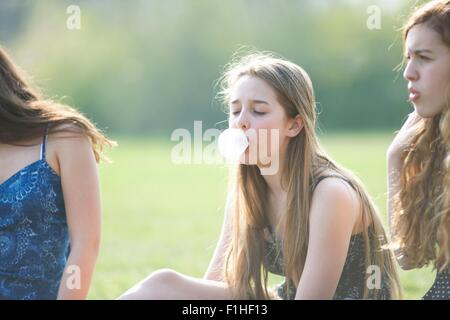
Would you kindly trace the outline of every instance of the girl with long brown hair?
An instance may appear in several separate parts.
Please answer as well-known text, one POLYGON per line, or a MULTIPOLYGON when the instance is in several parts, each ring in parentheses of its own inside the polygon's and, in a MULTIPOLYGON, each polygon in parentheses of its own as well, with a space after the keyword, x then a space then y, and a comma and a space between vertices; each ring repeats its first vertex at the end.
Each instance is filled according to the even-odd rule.
POLYGON ((307 73, 297 65, 268 53, 253 53, 230 64, 220 81, 222 97, 229 112, 229 127, 248 133, 252 131, 259 134, 249 135, 249 147, 231 172, 229 190, 222 233, 209 267, 203 279, 187 276, 168 269, 158 270, 122 295, 123 299, 330 299, 391 299, 399 297, 400 291, 394 258, 387 246, 388 241, 376 210, 363 187, 355 176, 335 163, 320 147, 315 131, 316 121, 315 98, 311 81, 307 73), (267 287, 268 272, 283 275, 287 280, 274 290, 267 287), (269 163, 258 156, 252 158, 249 151, 252 147, 276 151, 269 154, 269 163), (274 158, 279 160, 279 170, 273 174, 262 174, 274 158), (259 135, 262 131, 278 132, 274 139, 271 134, 259 135), (270 136, 268 140, 259 137, 270 136))
POLYGON ((405 25, 403 32, 406 66, 403 77, 408 81, 409 98, 415 110, 410 115, 390 146, 387 153, 389 173, 389 208, 392 236, 395 246, 395 252, 400 266, 405 269, 419 268, 431 264, 438 272, 433 285, 423 298, 428 299, 450 299, 450 123, 450 0, 440 0, 430 2, 415 10, 405 25))
POLYGON ((101 159, 103 145, 114 145, 84 116, 74 109, 45 99, 31 86, 4 50, 0 48, 0 299, 83 299, 87 296, 98 252, 100 239, 101 209, 98 176, 96 163, 101 159))

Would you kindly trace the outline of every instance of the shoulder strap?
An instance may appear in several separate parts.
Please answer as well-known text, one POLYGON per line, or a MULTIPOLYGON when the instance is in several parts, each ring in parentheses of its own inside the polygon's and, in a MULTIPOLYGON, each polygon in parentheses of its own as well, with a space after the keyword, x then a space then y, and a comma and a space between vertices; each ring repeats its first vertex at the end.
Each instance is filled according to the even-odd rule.
POLYGON ((41 145, 41 160, 46 159, 46 147, 48 135, 48 126, 45 131, 44 138, 43 136, 43 141, 41 145))

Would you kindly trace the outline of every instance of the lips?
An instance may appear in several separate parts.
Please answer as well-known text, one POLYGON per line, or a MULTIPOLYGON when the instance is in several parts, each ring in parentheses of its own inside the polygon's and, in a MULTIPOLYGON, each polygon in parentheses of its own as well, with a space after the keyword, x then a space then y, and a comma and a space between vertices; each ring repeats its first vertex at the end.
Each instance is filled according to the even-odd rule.
POLYGON ((409 99, 412 103, 413 102, 417 101, 420 97, 420 92, 414 88, 410 87, 408 88, 409 94, 409 99))

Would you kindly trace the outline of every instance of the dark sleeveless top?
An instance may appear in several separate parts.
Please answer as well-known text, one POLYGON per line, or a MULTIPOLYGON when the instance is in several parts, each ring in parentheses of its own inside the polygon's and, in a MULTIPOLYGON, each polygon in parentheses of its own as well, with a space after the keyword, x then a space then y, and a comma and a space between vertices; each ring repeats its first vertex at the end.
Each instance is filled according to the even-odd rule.
MULTIPOLYGON (((334 295, 333 299, 364 299, 364 291, 366 284, 366 275, 364 237, 362 232, 351 236, 350 242, 346 259, 337 288, 334 295)), ((264 266, 270 272, 278 275, 285 276, 284 269, 284 265, 282 249, 282 243, 278 241, 275 234, 269 225, 267 231, 273 240, 266 242, 266 248, 264 260, 264 266)), ((288 279, 285 277, 285 281, 277 286, 276 289, 279 298, 286 300, 295 298, 297 284, 290 283, 288 291, 288 279)), ((381 289, 378 294, 377 299, 390 299, 390 292, 386 277, 382 277, 381 284, 381 289)), ((335 177, 337 176, 323 176, 315 182, 314 187, 322 180, 328 177, 335 177)), ((371 226, 369 227, 369 238, 374 237, 371 226)), ((372 292, 376 290, 369 290, 369 299, 372 292)), ((343 178, 337 175, 338 178, 343 178)))
POLYGON ((45 157, 46 147, 46 134, 41 147, 41 155, 40 159, 17 172, 0 185, 0 299, 56 299, 60 282, 69 252, 69 237, 63 195, 60 178, 48 164, 45 157))

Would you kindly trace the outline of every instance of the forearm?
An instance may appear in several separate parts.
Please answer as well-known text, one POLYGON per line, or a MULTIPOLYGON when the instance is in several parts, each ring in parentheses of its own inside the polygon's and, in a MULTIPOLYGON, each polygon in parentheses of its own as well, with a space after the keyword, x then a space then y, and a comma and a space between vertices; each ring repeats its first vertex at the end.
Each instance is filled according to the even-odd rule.
POLYGON ((210 280, 219 281, 223 281, 223 266, 224 268, 223 261, 223 257, 222 259, 221 254, 216 248, 216 252, 214 254, 213 258, 208 267, 208 268, 203 277, 203 279, 210 280))
POLYGON ((65 300, 77 300, 86 299, 88 294, 91 281, 98 254, 98 247, 94 244, 89 245, 85 245, 73 247, 69 256, 61 281, 58 294, 58 299, 65 300))
POLYGON ((220 267, 216 266, 210 266, 206 272, 203 277, 203 279, 210 280, 219 281, 223 281, 222 269, 220 267))
POLYGON ((401 165, 401 161, 396 157, 392 156, 388 154, 387 166, 388 172, 387 171, 388 179, 388 200, 387 198, 388 206, 388 219, 389 229, 391 234, 391 238, 394 238, 393 222, 395 215, 395 203, 394 201, 396 196, 400 190, 400 186, 399 181, 400 181, 401 165))
MULTIPOLYGON (((397 158, 392 156, 388 156, 388 209, 389 227, 391 238, 394 242, 396 237, 396 232, 395 227, 393 223, 396 214, 398 214, 395 210, 395 198, 400 190, 400 178, 402 167, 401 161, 397 158)), ((398 263, 402 269, 407 270, 413 268, 413 266, 404 255, 401 249, 396 246, 393 250, 398 263)))

